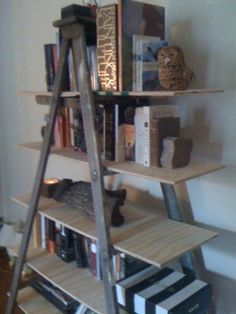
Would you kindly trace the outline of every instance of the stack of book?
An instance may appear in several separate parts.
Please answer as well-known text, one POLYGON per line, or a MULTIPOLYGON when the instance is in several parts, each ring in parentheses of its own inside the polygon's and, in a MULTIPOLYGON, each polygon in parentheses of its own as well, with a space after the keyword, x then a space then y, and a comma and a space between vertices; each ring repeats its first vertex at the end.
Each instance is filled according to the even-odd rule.
POLYGON ((159 88, 157 57, 157 53, 160 48, 168 44, 164 39, 165 33, 165 11, 164 7, 152 4, 143 3, 139 1, 129 0, 119 0, 118 5, 113 4, 97 8, 97 51, 98 73, 102 89, 114 91, 119 90, 136 90, 140 91, 145 90, 155 90, 159 88))
POLYGON ((180 130, 180 119, 176 115, 176 106, 168 105, 150 106, 147 102, 142 104, 121 105, 117 104, 106 106, 104 108, 104 153, 105 159, 120 162, 126 160, 135 162, 147 166, 160 166, 160 159, 163 148, 162 143, 163 139, 168 136, 179 136, 180 130))
MULTIPOLYGON (((63 107, 57 115, 54 130, 54 144, 56 148, 71 148, 75 151, 86 152, 86 146, 82 115, 81 108, 75 109, 73 108, 63 107)), ((96 106, 96 116, 95 120, 96 128, 98 131, 100 137, 100 141, 101 153, 103 150, 103 106, 96 106)))
POLYGON ((65 314, 96 314, 93 311, 88 309, 85 305, 81 304, 80 303, 69 296, 64 292, 41 276, 37 274, 37 276, 35 273, 34 279, 31 283, 32 288, 34 289, 51 303, 61 312, 65 314))
MULTIPOLYGON (((69 263, 75 261, 79 268, 88 268, 93 276, 98 280, 102 280, 101 268, 99 250, 97 241, 84 236, 71 230, 63 225, 53 221, 42 214, 41 215, 41 245, 51 254, 56 254, 62 261, 69 263)), ((114 267, 115 280, 119 280, 132 273, 148 266, 148 264, 115 250, 112 257, 113 269, 114 267)))

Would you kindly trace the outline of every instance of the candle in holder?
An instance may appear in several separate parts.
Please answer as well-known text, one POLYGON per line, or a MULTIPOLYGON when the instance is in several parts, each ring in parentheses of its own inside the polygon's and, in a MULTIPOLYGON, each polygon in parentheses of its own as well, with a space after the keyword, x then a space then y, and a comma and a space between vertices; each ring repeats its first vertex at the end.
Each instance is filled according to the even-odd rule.
POLYGON ((48 179, 44 179, 43 182, 42 186, 41 195, 47 198, 52 198, 53 194, 55 190, 55 189, 60 181, 61 180, 59 180, 55 178, 46 178, 48 179))

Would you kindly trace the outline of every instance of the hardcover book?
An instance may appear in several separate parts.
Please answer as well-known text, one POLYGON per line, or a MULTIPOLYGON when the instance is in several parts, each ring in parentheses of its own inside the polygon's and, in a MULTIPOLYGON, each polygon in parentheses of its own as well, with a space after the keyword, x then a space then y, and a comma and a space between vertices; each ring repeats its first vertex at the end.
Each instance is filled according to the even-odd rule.
POLYGON ((133 66, 135 70, 134 82, 133 86, 136 91, 144 91, 159 90, 160 86, 158 74, 158 65, 157 58, 158 52, 162 47, 167 46, 167 41, 162 40, 158 37, 143 36, 139 36, 133 35, 133 43, 135 52, 134 53, 134 59, 133 66))
POLYGON ((97 8, 97 56, 98 74, 99 76, 101 89, 107 91, 118 91, 118 84, 117 69, 118 65, 117 50, 117 5, 112 4, 106 6, 97 8))
POLYGON ((114 161, 119 162, 125 160, 125 137, 128 133, 126 125, 125 116, 128 105, 122 104, 123 105, 117 104, 104 105, 104 143, 105 159, 114 161))
MULTIPOLYGON (((174 117, 176 113, 176 106, 172 105, 161 105, 157 106, 149 106, 137 107, 135 110, 135 162, 142 164, 146 166, 159 166, 160 149, 159 138, 160 135, 158 122, 160 118, 174 117)), ((175 118, 173 121, 168 119, 163 121, 165 121, 167 125, 175 123, 175 118)), ((180 131, 176 131, 177 134, 180 131)))
POLYGON ((128 91, 132 90, 132 69, 133 65, 132 48, 132 36, 137 35, 156 36, 163 40, 165 35, 165 8, 157 5, 144 3, 132 0, 118 0, 118 39, 119 75, 119 89, 128 91))

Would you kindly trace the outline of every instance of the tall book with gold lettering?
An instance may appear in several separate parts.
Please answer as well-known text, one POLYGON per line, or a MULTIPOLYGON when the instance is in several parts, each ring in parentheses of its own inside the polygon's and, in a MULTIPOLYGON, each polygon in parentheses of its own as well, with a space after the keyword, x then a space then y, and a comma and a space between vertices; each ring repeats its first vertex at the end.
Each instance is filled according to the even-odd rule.
POLYGON ((102 90, 109 91, 118 91, 118 64, 117 45, 118 41, 117 22, 117 5, 115 4, 105 6, 97 8, 97 56, 98 72, 100 87, 102 90))

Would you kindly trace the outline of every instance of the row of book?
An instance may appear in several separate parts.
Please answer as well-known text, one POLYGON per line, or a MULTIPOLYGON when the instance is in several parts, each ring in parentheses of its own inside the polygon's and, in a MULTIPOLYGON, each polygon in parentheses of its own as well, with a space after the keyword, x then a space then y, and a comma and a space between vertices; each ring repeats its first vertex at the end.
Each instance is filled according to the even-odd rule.
MULTIPOLYGON (((172 105, 166 105, 150 106, 145 99, 138 103, 130 101, 126 103, 100 105, 96 107, 95 123, 99 136, 99 142, 101 154, 103 159, 119 162, 126 161, 132 161, 147 166, 160 166, 160 160, 163 148, 162 143, 163 139, 169 136, 178 137, 180 134, 180 120, 176 115, 176 106, 172 105)), ((58 148, 66 147, 78 151, 86 153, 86 144, 83 124, 82 113, 80 109, 66 108, 61 108, 56 120, 54 132, 54 145, 58 148)))
MULTIPOLYGON (((98 280, 102 280, 101 266, 100 261, 100 252, 97 241, 81 235, 78 233, 71 230, 63 225, 52 220, 41 214, 41 246, 47 250, 51 254, 56 254, 62 261, 69 263, 75 260, 78 268, 88 268, 93 276, 98 280)), ((121 279, 131 273, 136 269, 142 268, 142 267, 147 264, 131 257, 126 254, 114 250, 112 258, 115 278, 116 281, 121 279)))
MULTIPOLYGON (((101 89, 106 91, 127 90, 134 90, 138 91, 147 90, 156 90, 160 87, 158 77, 158 67, 157 58, 158 50, 168 43, 164 40, 165 32, 165 8, 157 5, 144 3, 133 0, 119 0, 117 5, 112 4, 102 7, 97 7, 96 12, 93 8, 91 15, 88 8, 77 5, 71 6, 71 12, 90 17, 96 18, 96 34, 92 34, 95 39, 96 45, 91 45, 87 47, 87 54, 93 90, 101 89)), ((44 46, 46 71, 46 78, 48 91, 52 90, 55 75, 58 65, 58 58, 60 47, 60 35, 57 33, 57 44, 47 44, 44 46)), ((66 81, 64 85, 64 90, 76 90, 75 78, 71 51, 68 56, 66 81)))
MULTIPOLYGON (((58 44, 53 43, 49 43, 44 45, 44 55, 45 61, 46 79, 47 91, 52 91, 54 81, 58 66, 58 62, 59 52, 58 44)), ((88 64, 90 73, 91 81, 91 85, 93 90, 99 90, 97 68, 96 46, 87 46, 87 52, 88 64)), ((70 50, 67 57, 66 75, 63 88, 66 91, 77 91, 76 84, 76 78, 73 63, 72 51, 70 50)))
MULTIPOLYGON (((54 132, 53 143, 56 148, 71 148, 75 151, 78 151, 86 153, 86 148, 85 135, 83 125, 82 113, 80 108, 76 109, 65 107, 61 107, 57 115, 54 128, 54 132)), ((95 124, 98 131, 100 144, 102 153, 103 149, 103 106, 97 106, 95 114, 95 124)))
POLYGON ((118 4, 112 4, 102 7, 97 8, 97 58, 99 79, 103 90, 124 90, 128 91, 133 90, 137 91, 150 90, 156 90, 160 87, 158 77, 158 71, 157 54, 160 48, 167 45, 165 38, 165 8, 154 4, 149 4, 133 0, 118 0, 118 4))

